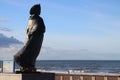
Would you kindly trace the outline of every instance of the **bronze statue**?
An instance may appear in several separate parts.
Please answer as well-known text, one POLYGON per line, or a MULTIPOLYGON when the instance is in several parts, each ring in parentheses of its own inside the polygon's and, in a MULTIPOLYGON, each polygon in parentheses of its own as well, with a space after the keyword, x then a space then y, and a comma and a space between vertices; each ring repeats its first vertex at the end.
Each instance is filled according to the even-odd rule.
POLYGON ((33 6, 30 10, 30 15, 31 15, 29 19, 26 33, 27 35, 27 41, 24 46, 23 46, 21 50, 20 49, 16 55, 14 55, 14 59, 17 64, 21 67, 21 70, 19 71, 24 72, 36 72, 35 63, 38 55, 39 55, 41 48, 42 44, 45 31, 45 27, 43 19, 39 16, 41 12, 41 8, 40 4, 37 4, 33 6))

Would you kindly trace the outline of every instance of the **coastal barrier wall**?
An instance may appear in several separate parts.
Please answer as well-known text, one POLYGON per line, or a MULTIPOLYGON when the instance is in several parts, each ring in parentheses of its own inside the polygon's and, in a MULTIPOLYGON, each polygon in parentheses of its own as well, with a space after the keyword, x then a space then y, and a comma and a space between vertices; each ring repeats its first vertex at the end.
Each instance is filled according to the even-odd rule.
POLYGON ((120 75, 116 74, 96 74, 89 73, 85 74, 56 74, 55 76, 55 80, 120 80, 120 75))
POLYGON ((46 73, 27 73, 25 74, 26 73, 22 74, 6 73, 0 73, 0 80, 120 80, 120 74, 94 74, 90 73, 84 74, 71 74, 57 73, 48 73, 44 72, 46 73))

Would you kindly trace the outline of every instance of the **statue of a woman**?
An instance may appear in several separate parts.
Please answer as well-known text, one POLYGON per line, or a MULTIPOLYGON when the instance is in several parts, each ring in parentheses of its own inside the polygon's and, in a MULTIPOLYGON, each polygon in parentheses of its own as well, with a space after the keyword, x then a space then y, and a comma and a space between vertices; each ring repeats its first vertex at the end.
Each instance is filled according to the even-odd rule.
POLYGON ((14 55, 14 59, 16 63, 20 66, 21 66, 21 72, 34 72, 36 71, 35 64, 38 54, 39 55, 43 40, 45 29, 45 27, 43 19, 39 16, 41 12, 41 9, 40 4, 37 4, 33 6, 30 10, 30 15, 31 15, 29 19, 26 33, 27 35, 27 41, 21 50, 20 49, 16 55, 14 55))

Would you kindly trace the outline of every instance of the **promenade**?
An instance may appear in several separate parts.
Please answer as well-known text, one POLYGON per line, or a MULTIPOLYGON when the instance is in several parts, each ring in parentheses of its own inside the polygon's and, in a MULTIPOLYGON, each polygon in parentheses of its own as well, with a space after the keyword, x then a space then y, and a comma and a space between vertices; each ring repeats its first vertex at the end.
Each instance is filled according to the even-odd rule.
POLYGON ((103 73, 105 74, 101 73, 83 73, 77 74, 59 73, 44 72, 41 72, 37 73, 25 73, 21 74, 9 73, 0 73, 0 80, 120 80, 120 74, 111 74, 105 73, 107 74, 103 73))

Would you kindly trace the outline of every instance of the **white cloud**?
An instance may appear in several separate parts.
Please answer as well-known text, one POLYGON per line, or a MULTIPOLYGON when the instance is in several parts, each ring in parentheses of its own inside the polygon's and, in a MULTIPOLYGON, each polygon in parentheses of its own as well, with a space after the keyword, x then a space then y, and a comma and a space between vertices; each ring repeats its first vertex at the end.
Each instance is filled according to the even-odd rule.
POLYGON ((0 53, 1 57, 0 55, 0 60, 8 60, 9 58, 9 60, 13 59, 13 55, 20 49, 23 44, 23 43, 13 37, 8 37, 1 33, 0 34, 0 53))
POLYGON ((118 53, 107 53, 93 52, 86 49, 72 50, 66 50, 58 49, 60 50, 48 47, 43 47, 41 50, 41 52, 38 57, 39 60, 119 60, 119 58, 120 54, 118 53))
MULTIPOLYGON (((9 28, 5 27, 4 26, 0 24, 0 31, 11 31, 9 28)), ((9 20, 10 19, 4 18, 0 18, 0 22, 8 22, 9 20)))
POLYGON ((7 31, 8 32, 12 30, 6 27, 2 27, 4 26, 0 25, 0 31, 7 31))
MULTIPOLYGON (((42 47, 41 51, 37 59, 40 60, 119 60, 119 58, 120 54, 118 53, 114 53, 110 52, 112 53, 108 53, 94 52, 87 49, 72 50, 68 50, 56 49, 49 47, 42 47)), ((18 52, 23 45, 11 45, 10 47, 6 48, 0 48, 0 55, 3 55, 1 56, 0 56, 0 60, 12 60, 14 55, 18 52)))
POLYGON ((1 47, 0 49, 0 53, 1 57, 0 55, 0 60, 13 60, 13 57, 22 46, 21 44, 13 44, 8 47, 1 47))
POLYGON ((0 22, 8 22, 10 20, 5 18, 0 18, 0 22))
POLYGON ((120 51, 119 46, 120 48, 120 38, 117 36, 101 36, 85 35, 70 35, 72 36, 66 35, 63 36, 59 35, 54 36, 56 35, 49 35, 49 36, 47 35, 44 40, 44 46, 49 46, 54 48, 57 49, 73 50, 85 49, 89 49, 88 50, 98 53, 96 52, 107 53, 119 53, 120 51))

